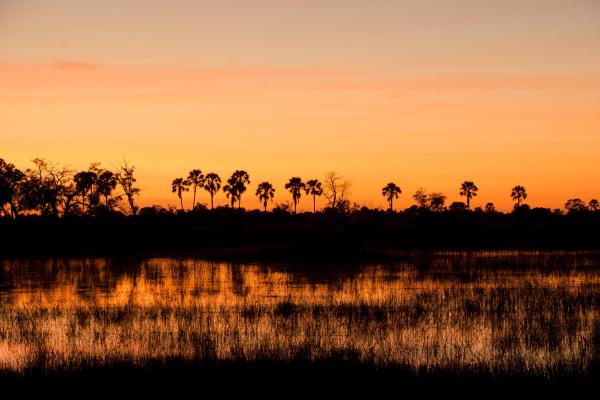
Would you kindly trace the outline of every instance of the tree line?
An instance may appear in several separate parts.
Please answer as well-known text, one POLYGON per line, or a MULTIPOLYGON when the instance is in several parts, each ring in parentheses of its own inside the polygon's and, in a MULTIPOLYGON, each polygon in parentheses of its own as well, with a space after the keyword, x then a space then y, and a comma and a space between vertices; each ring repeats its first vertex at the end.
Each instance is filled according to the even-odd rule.
MULTIPOLYGON (((125 160, 113 171, 93 162, 86 171, 74 171, 66 166, 53 163, 40 158, 32 159, 33 167, 23 171, 0 158, 0 216, 16 218, 23 214, 35 214, 54 217, 76 215, 94 216, 110 213, 120 213, 133 215, 154 210, 160 206, 148 207, 141 210, 136 203, 141 190, 136 186, 135 167, 125 160)), ((175 178, 171 184, 171 190, 178 198, 181 212, 185 212, 184 195, 189 191, 192 197, 192 211, 207 207, 197 202, 198 191, 205 190, 210 196, 210 208, 214 209, 214 198, 221 191, 229 201, 229 208, 242 208, 242 197, 250 184, 250 175, 244 170, 236 170, 224 183, 218 174, 213 172, 204 174, 200 169, 192 169, 185 178, 175 178)), ((323 196, 326 200, 326 209, 344 214, 359 209, 359 205, 351 203, 349 198, 351 183, 335 172, 325 174, 322 181, 316 178, 305 181, 299 177, 291 177, 283 186, 292 198, 293 210, 286 204, 276 205, 272 210, 296 213, 303 194, 312 199, 313 212, 317 213, 316 198, 323 196)), ((471 211, 472 199, 478 195, 479 189, 473 181, 464 181, 459 187, 459 195, 464 198, 465 202, 454 202, 446 207, 446 196, 439 192, 427 192, 421 187, 411 196, 415 203, 405 211, 426 211, 435 213, 447 211, 469 211, 497 213, 494 203, 487 203, 483 209, 478 207, 471 211)), ((276 189, 268 180, 257 184, 255 195, 266 212, 275 197, 276 189)), ((569 212, 600 211, 600 203, 595 198, 587 202, 576 198, 567 200, 564 208, 569 212)), ((380 192, 387 202, 389 211, 394 211, 394 202, 403 192, 395 182, 389 182, 380 192)), ((527 192, 525 187, 518 185, 511 188, 510 197, 515 203, 515 210, 525 210, 530 207, 525 203, 527 192)), ((563 211, 553 210, 558 213, 563 211)))
POLYGON ((105 168, 98 163, 92 163, 88 169, 83 171, 75 171, 64 165, 60 165, 38 158, 31 160, 34 166, 23 171, 0 158, 0 215, 16 218, 25 213, 36 213, 43 216, 55 216, 84 215, 93 216, 118 211, 135 215, 138 211, 136 200, 141 190, 136 186, 135 167, 124 160, 114 172, 105 168))

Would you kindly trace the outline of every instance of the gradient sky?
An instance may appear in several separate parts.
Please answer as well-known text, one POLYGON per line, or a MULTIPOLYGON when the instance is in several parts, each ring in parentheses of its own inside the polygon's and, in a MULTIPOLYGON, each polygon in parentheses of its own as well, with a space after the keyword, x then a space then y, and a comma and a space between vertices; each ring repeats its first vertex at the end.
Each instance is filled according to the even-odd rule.
MULTIPOLYGON (((561 207, 569 197, 600 198, 600 0, 491 1, 441 0, 400 1, 304 0, 187 1, 183 0, 86 1, 70 0, 0 0, 0 157, 25 168, 34 156, 63 162, 82 170, 93 160, 113 168, 125 157, 137 166, 143 204, 178 204, 176 196, 170 193, 170 181, 195 167, 227 178, 234 169, 247 169, 253 182, 242 203, 248 207, 259 207, 253 191, 261 180, 270 180, 276 187, 276 203, 292 200, 282 185, 291 175, 309 179, 335 170, 353 182, 352 200, 364 205, 385 207, 380 188, 392 180, 404 190, 397 204, 402 208, 412 204, 411 194, 419 188, 446 193, 449 202, 459 200, 458 187, 463 180, 474 180, 480 189, 475 206, 492 201, 502 210, 511 209, 510 188, 518 183, 527 187, 532 206, 561 207)), ((303 197, 300 207, 308 210, 312 203, 303 197)), ((202 192, 199 201, 208 203, 208 195, 202 192)), ((226 203, 223 194, 216 201, 226 203)))

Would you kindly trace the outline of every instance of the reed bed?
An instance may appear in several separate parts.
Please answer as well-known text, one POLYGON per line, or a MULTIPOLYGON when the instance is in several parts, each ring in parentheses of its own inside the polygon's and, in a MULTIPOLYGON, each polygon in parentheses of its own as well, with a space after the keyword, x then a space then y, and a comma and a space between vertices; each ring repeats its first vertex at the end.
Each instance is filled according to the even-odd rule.
POLYGON ((258 363, 264 361, 290 363, 318 363, 330 360, 377 369, 396 368, 415 372, 445 370, 490 376, 532 376, 550 379, 565 376, 586 377, 598 364, 600 352, 600 264, 595 253, 550 253, 478 252, 411 256, 394 265, 320 266, 259 265, 217 263, 194 259, 159 258, 139 261, 102 259, 27 261, 3 261, 0 265, 0 373, 22 375, 126 364, 141 368, 177 360, 190 363, 227 362, 258 363))

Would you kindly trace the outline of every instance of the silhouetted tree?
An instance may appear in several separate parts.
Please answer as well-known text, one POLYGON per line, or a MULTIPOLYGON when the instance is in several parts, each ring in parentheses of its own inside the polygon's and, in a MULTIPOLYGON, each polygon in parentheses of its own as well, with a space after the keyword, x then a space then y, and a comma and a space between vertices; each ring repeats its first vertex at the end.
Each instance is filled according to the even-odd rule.
POLYGON ((495 205, 491 202, 488 202, 485 207, 485 211, 488 213, 495 213, 496 211, 495 205))
POLYGON ((272 185, 268 182, 263 182, 258 185, 256 193, 259 199, 262 203, 264 207, 264 211, 266 211, 268 202, 273 200, 274 196, 275 190, 272 185))
POLYGON ((197 169, 195 169, 191 171, 190 170, 187 180, 189 182, 193 189, 193 196, 192 209, 194 209, 196 204, 196 192, 198 187, 202 187, 204 183, 205 179, 204 175, 202 174, 201 170, 197 169))
POLYGON ((323 193, 322 183, 318 180, 316 179, 310 179, 306 184, 305 192, 307 195, 311 195, 313 198, 313 213, 316 213, 316 198, 317 196, 321 196, 323 193))
POLYGON ((110 171, 102 171, 97 178, 97 190, 99 194, 104 197, 105 203, 104 205, 107 209, 111 209, 116 201, 118 201, 119 198, 111 199, 111 194, 115 189, 117 185, 117 180, 115 174, 110 171))
POLYGON ((204 189, 210 193, 211 199, 211 209, 214 209, 214 196, 219 190, 221 186, 221 179, 218 174, 214 173, 208 173, 205 178, 204 183, 204 189))
POLYGON ((418 207, 423 208, 427 208, 428 197, 424 189, 420 188, 413 194, 413 198, 418 207))
POLYGON ((440 212, 445 210, 445 204, 446 196, 441 193, 437 192, 433 192, 428 195, 428 199, 429 209, 434 212, 440 212))
POLYGON ((347 200, 347 196, 349 195, 349 190, 351 185, 350 181, 346 180, 341 176, 335 172, 330 172, 325 175, 323 186, 324 186, 324 194, 328 202, 328 207, 339 210, 343 212, 345 208, 344 205, 347 200))
POLYGON ((89 171, 82 171, 75 174, 74 179, 77 191, 81 197, 82 212, 86 213, 86 206, 87 208, 87 213, 90 214, 94 202, 98 199, 94 195, 94 186, 96 185, 97 175, 97 164, 91 164, 89 171), (88 201, 86 205, 86 200, 88 201))
POLYGON ((395 183, 389 182, 382 190, 382 195, 385 197, 389 204, 389 208, 392 212, 393 210, 393 200, 399 198, 399 196, 402 192, 400 188, 395 183))
POLYGON ((511 193, 511 198, 518 203, 515 206, 520 207, 522 203, 527 197, 527 195, 525 187, 518 185, 514 187, 513 186, 511 193))
POLYGON ((222 189, 223 191, 226 195, 226 197, 230 199, 230 206, 233 210, 238 195, 237 191, 234 185, 233 185, 228 184, 224 185, 222 189))
POLYGON ((462 202, 454 202, 447 208, 451 211, 456 212, 463 212, 467 210, 466 204, 462 202))
POLYGON ((467 209, 471 210, 470 209, 470 202, 472 197, 476 197, 477 195, 478 187, 471 181, 466 181, 461 184, 461 188, 459 194, 467 198, 467 209))
POLYGON ((72 178, 72 172, 65 166, 59 166, 53 163, 40 158, 35 158, 32 162, 36 167, 35 173, 29 174, 28 193, 30 197, 30 209, 38 208, 42 215, 49 215, 58 216, 61 203, 64 214, 65 187, 66 183, 72 178))
POLYGON ((589 201, 588 205, 588 209, 593 212, 600 211, 600 203, 597 199, 593 199, 589 201))
POLYGON ((135 167, 131 165, 125 160, 120 166, 117 172, 116 177, 118 183, 121 187, 124 193, 127 198, 132 215, 136 215, 138 207, 135 202, 135 196, 138 196, 140 192, 140 189, 134 186, 137 180, 134 175, 135 167))
POLYGON ((0 205, 4 214, 8 215, 5 206, 8 205, 13 218, 17 218, 19 215, 19 203, 18 199, 20 191, 20 186, 25 178, 25 174, 15 167, 13 164, 7 163, 2 159, 0 159, 0 205))
POLYGON ((71 183, 63 187, 63 194, 64 198, 63 201, 63 215, 69 215, 74 212, 77 208, 77 203, 76 205, 75 199, 78 193, 76 186, 72 183, 71 183))
POLYGON ((285 188, 289 190, 292 195, 293 199, 294 207, 294 213, 298 212, 297 211, 297 204, 301 196, 302 190, 306 190, 306 186, 299 177, 293 177, 285 184, 285 188))
POLYGON ((578 212, 582 211, 587 210, 587 208, 584 201, 578 198, 574 198, 576 199, 569 199, 565 204, 565 209, 569 212, 578 212))
POLYGON ((177 195, 180 200, 181 210, 184 211, 184 209, 182 197, 182 193, 189 190, 188 186, 189 184, 187 181, 182 178, 177 178, 172 181, 172 193, 177 193, 177 195))
POLYGON ((249 175, 246 171, 242 170, 236 170, 228 180, 226 186, 222 189, 227 192, 227 197, 231 196, 232 202, 232 208, 236 199, 238 202, 238 208, 241 208, 241 198, 242 194, 246 191, 246 185, 250 184, 249 175), (227 186, 227 190, 225 189, 227 186))

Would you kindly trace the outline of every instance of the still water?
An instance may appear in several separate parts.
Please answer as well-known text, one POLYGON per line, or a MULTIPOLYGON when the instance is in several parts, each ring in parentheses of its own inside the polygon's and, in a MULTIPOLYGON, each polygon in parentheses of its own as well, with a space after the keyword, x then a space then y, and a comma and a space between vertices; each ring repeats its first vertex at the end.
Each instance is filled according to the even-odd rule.
POLYGON ((549 376, 564 371, 582 375, 598 360, 600 352, 600 254, 589 253, 499 252, 408 254, 401 261, 383 264, 351 265, 318 265, 232 264, 191 258, 0 260, 0 370, 21 373, 33 369, 69 369, 122 362, 142 366, 149 361, 178 359, 187 361, 218 360, 250 362, 256 360, 296 361, 343 360, 380 367, 399 366, 416 370, 441 368, 549 376))

